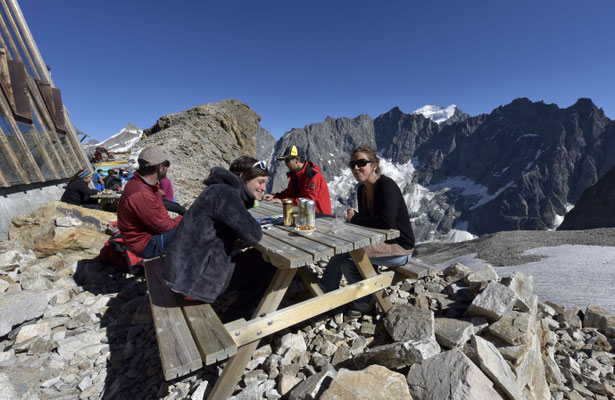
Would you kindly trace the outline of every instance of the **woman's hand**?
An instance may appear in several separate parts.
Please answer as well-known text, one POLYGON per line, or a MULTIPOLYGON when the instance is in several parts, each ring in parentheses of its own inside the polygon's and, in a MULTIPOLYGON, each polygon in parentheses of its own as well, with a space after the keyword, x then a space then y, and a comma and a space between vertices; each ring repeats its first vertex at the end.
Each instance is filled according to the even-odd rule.
POLYGON ((274 199, 273 195, 271 194, 266 194, 263 196, 263 200, 268 201, 272 201, 270 200, 274 199))
POLYGON ((346 222, 351 222, 352 219, 356 213, 356 211, 352 209, 347 209, 346 222))

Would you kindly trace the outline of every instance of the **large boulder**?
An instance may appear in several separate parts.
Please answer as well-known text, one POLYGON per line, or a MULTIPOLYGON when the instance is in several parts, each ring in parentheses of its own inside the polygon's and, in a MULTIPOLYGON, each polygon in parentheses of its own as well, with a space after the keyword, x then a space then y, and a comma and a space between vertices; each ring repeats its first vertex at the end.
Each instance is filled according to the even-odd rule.
POLYGON ((82 252, 90 256, 96 256, 109 237, 105 232, 108 223, 116 220, 117 216, 113 213, 89 209, 61 202, 57 201, 49 203, 29 214, 14 216, 9 232, 9 238, 19 242, 27 249, 31 249, 37 257, 45 257, 61 253, 82 252))
POLYGON ((440 353, 426 360, 411 366, 407 378, 411 395, 418 399, 438 399, 461 400, 469 399, 476 400, 497 400, 502 398, 493 387, 493 383, 485 375, 466 355, 454 350, 440 353))
POLYGON ((412 400, 408 388, 405 378, 402 374, 391 371, 384 367, 376 365, 372 365, 361 371, 352 371, 345 369, 341 369, 320 398, 322 400, 347 400, 356 399, 387 400, 391 399, 402 400, 412 400))

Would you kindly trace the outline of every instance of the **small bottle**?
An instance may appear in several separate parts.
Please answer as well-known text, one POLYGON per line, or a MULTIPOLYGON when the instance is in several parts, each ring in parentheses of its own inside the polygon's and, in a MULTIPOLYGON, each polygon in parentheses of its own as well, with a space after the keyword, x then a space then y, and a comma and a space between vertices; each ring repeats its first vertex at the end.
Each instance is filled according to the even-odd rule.
POLYGON ((123 192, 127 183, 127 180, 126 179, 122 179, 121 182, 121 191, 123 192))

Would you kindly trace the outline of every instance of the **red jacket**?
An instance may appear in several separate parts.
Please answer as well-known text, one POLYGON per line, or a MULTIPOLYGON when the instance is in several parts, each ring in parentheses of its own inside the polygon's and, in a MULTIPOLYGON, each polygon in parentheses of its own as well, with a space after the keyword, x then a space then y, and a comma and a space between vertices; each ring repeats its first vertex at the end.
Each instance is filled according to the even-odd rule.
POLYGON ((172 219, 169 215, 162 202, 162 197, 158 191, 158 186, 148 183, 139 173, 135 173, 133 178, 128 181, 119 201, 117 213, 118 219, 118 227, 127 246, 133 253, 138 254, 142 252, 153 235, 161 234, 177 227, 182 217, 178 216, 172 219))
POLYGON ((283 191, 274 195, 275 198, 285 198, 292 199, 295 206, 298 198, 306 198, 314 200, 317 212, 332 215, 329 190, 325 179, 319 169, 319 167, 310 161, 306 161, 303 169, 298 172, 288 172, 289 183, 287 188, 283 191))

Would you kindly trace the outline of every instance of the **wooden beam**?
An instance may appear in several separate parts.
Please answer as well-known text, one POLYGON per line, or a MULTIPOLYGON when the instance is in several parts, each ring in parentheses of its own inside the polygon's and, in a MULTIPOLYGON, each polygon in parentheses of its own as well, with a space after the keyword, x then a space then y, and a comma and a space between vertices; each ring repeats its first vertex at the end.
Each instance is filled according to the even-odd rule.
POLYGON ((305 301, 247 322, 243 327, 230 332, 239 346, 255 341, 303 321, 346 304, 354 300, 381 290, 391 285, 394 274, 393 270, 383 273, 356 283, 305 301))
MULTIPOLYGON (((355 250, 349 253, 358 269, 364 279, 370 278, 377 275, 375 270, 368 257, 366 256, 365 249, 361 249, 355 250)), ((392 308, 392 304, 388 297, 385 297, 383 290, 374 294, 375 297, 382 311, 386 313, 392 308)))
MULTIPOLYGON (((246 345, 239 347, 236 355, 231 358, 227 363, 221 375, 220 375, 207 399, 217 400, 226 399, 231 396, 237 383, 244 372, 247 364, 258 345, 259 339, 246 345)), ((279 269, 276 273, 271 284, 268 288, 265 295, 259 304, 255 312, 254 317, 275 311, 279 305, 291 282, 296 272, 296 269, 279 269)))

